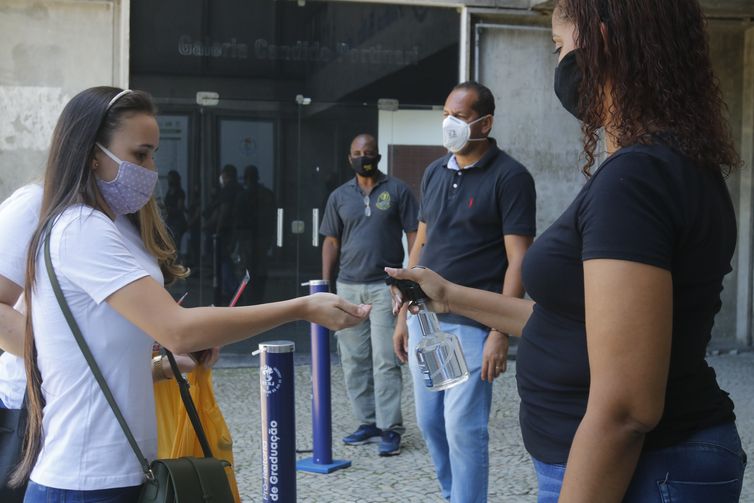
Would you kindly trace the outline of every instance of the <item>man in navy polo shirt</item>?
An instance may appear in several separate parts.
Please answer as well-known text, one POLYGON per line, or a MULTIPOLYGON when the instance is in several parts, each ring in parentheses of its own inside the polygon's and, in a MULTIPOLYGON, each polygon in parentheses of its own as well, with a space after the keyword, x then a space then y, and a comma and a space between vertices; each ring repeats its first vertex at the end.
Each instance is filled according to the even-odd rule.
POLYGON ((406 184, 379 171, 378 164, 380 159, 375 138, 367 133, 355 137, 351 144, 348 159, 355 173, 355 177, 333 191, 328 200, 320 232, 325 237, 322 250, 323 278, 332 282, 336 265, 340 258, 336 292, 349 301, 373 305, 369 319, 354 327, 336 332, 347 392, 356 418, 361 423, 356 431, 342 440, 348 445, 359 445, 375 441, 381 442, 378 449, 380 457, 400 454, 400 440, 404 430, 401 412, 401 369, 393 351, 392 337, 395 325, 390 294, 384 279, 384 267, 390 265, 401 267, 404 257, 402 236, 405 231, 410 249, 416 236, 418 203, 406 184))
MULTIPOLYGON (((520 297, 524 294, 521 278, 521 262, 535 235, 536 198, 533 179, 524 166, 498 148, 494 139, 487 137, 492 129, 495 101, 489 89, 475 82, 466 82, 455 86, 444 105, 443 144, 451 153, 431 163, 424 172, 417 235, 409 257, 409 266, 418 265, 426 266, 454 283, 520 297)), ((450 314, 440 315, 441 329, 459 336, 471 376, 465 383, 441 392, 427 391, 414 353, 421 334, 416 317, 409 317, 407 327, 405 308, 399 317, 394 336, 395 352, 402 361, 409 361, 414 383, 417 420, 433 461, 444 497, 454 503, 487 502, 488 484, 488 424, 493 380, 505 371, 509 337, 491 327, 485 327, 467 318, 450 314)))

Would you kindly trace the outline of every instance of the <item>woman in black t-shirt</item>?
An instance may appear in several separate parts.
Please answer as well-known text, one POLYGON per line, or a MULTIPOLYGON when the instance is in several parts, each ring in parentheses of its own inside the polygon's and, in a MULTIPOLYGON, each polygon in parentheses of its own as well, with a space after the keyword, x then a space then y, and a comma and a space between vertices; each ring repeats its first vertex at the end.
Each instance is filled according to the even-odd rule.
POLYGON ((697 0, 557 0, 553 17, 553 40, 559 57, 554 90, 564 107, 583 122, 586 184, 560 218, 534 242, 523 263, 523 280, 532 301, 510 298, 453 285, 429 270, 389 270, 390 275, 418 281, 440 312, 451 311, 521 337, 517 361, 517 379, 521 403, 520 419, 524 442, 533 459, 540 485, 539 501, 626 502, 735 502, 739 498, 746 459, 735 424, 732 403, 717 381, 704 357, 720 302, 723 276, 729 272, 736 239, 735 213, 723 177, 740 163, 722 113, 722 99, 712 71, 702 13, 697 0), (599 130, 603 130, 609 157, 592 175, 599 130))

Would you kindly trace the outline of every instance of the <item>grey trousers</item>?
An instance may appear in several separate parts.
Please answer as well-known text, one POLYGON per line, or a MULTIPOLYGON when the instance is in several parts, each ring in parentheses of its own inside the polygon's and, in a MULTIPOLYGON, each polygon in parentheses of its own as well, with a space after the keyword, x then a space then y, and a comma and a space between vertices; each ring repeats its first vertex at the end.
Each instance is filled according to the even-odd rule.
POLYGON ((392 338, 395 325, 395 318, 392 313, 391 299, 388 287, 382 282, 359 284, 352 284, 337 282, 337 294, 352 303, 372 304, 372 309, 369 318, 356 326, 336 332, 337 343, 345 379, 345 385, 355 418, 361 424, 376 424, 381 430, 390 430, 402 434, 405 430, 402 424, 401 403, 402 382, 400 365, 393 349, 392 338))

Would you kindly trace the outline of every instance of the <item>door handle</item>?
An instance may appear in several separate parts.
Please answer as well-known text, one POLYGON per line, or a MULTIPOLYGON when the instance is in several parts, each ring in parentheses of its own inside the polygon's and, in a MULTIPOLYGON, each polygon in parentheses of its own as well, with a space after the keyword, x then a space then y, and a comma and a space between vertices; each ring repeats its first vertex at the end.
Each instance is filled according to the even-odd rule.
POLYGON ((315 248, 319 246, 319 208, 312 208, 312 244, 315 248))
POLYGON ((277 236, 276 243, 277 247, 282 248, 283 246, 283 231, 284 209, 282 208, 277 208, 277 217, 276 232, 277 236))

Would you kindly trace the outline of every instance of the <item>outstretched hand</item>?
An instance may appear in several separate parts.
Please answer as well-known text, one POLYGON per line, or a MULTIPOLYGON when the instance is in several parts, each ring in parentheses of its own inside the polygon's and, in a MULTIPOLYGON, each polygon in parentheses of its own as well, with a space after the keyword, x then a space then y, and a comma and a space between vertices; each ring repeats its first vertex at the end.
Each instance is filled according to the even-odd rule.
MULTIPOLYGON (((439 313, 446 313, 450 311, 449 303, 447 298, 448 290, 452 284, 430 269, 417 267, 410 269, 401 269, 386 267, 385 272, 390 276, 397 279, 406 279, 418 283, 421 288, 429 298, 429 303, 428 308, 433 311, 439 313)), ((400 290, 395 286, 390 287, 393 300, 393 313, 397 314, 400 310, 403 304, 408 302, 408 299, 404 299, 400 290)), ((409 306, 409 311, 415 314, 419 309, 415 306, 409 306)))
POLYGON ((336 295, 329 293, 316 293, 306 297, 307 310, 305 316, 306 320, 326 327, 331 330, 335 331, 357 325, 363 321, 368 317, 371 310, 371 305, 362 304, 358 305, 349 302, 336 295))

